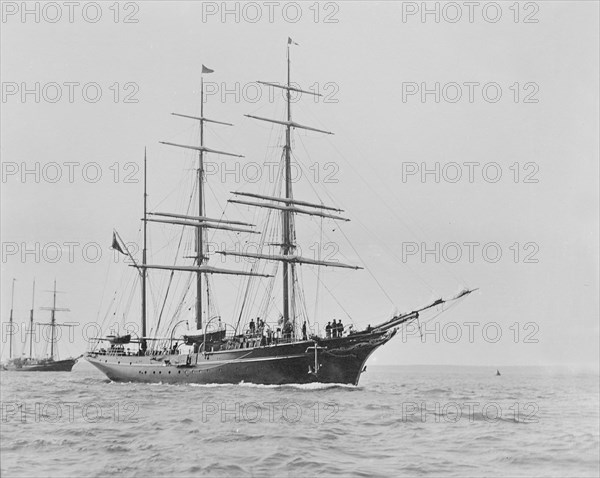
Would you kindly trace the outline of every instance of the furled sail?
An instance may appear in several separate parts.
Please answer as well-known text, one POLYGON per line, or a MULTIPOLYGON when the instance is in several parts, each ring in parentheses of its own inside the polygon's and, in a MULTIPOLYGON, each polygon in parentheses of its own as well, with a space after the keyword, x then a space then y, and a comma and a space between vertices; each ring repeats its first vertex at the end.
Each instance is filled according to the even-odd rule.
POLYGON ((286 254, 273 255, 254 253, 233 252, 223 251, 215 251, 219 254, 224 255, 228 255, 275 261, 280 261, 288 263, 294 263, 316 265, 354 269, 355 270, 362 269, 362 267, 346 264, 335 261, 320 261, 307 258, 296 255, 286 254))

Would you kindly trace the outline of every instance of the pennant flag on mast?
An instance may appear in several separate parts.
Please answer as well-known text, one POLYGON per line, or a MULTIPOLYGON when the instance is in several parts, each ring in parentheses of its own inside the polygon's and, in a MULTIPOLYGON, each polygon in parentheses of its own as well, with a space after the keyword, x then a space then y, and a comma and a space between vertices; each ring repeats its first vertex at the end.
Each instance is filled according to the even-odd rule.
POLYGON ((124 255, 126 255, 126 253, 122 248, 118 241, 117 236, 115 231, 113 231, 113 236, 111 248, 119 252, 124 255))
POLYGON ((212 73, 215 71, 209 68, 207 68, 203 63, 202 68, 202 73, 204 74, 212 73))
POLYGON ((290 38, 292 37, 288 37, 288 45, 293 44, 299 46, 299 44, 295 42, 290 38))

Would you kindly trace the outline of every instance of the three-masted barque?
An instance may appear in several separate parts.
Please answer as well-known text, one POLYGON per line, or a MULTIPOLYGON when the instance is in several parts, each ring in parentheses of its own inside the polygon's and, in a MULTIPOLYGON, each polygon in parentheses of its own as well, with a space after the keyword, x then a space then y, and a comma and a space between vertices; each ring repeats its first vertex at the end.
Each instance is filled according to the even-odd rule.
MULTIPOLYGON (((234 384, 242 382, 261 384, 300 384, 316 382, 327 383, 358 384, 368 358, 376 349, 392 339, 399 327, 417 319, 422 312, 462 298, 472 292, 467 289, 449 300, 440 299, 420 309, 397 315, 382 323, 359 331, 333 329, 324 335, 307 333, 306 323, 301 327, 297 320, 297 269, 301 266, 315 266, 356 269, 360 267, 335 261, 326 261, 302 256, 297 253, 295 217, 302 214, 344 222, 340 208, 294 198, 292 187, 292 133, 299 129, 325 134, 332 133, 295 122, 292 118, 291 101, 292 94, 321 95, 292 86, 290 75, 290 46, 292 42, 288 39, 287 54, 287 80, 285 85, 263 82, 259 83, 285 91, 286 117, 282 121, 253 115, 245 115, 259 121, 268 122, 285 128, 285 142, 282 153, 283 168, 279 195, 265 195, 237 191, 229 202, 250 207, 264 208, 279 215, 280 231, 275 245, 279 253, 217 251, 221 254, 249 258, 256 262, 267 261, 281 264, 282 295, 279 316, 271 325, 259 319, 248 328, 240 328, 239 320, 229 328, 213 317, 203 321, 205 294, 203 284, 212 274, 227 274, 247 276, 248 281, 275 277, 254 265, 248 270, 231 270, 208 265, 205 234, 210 229, 249 233, 257 232, 254 225, 246 222, 211 218, 206 210, 204 196, 206 155, 243 156, 206 147, 204 140, 205 123, 231 126, 231 124, 204 117, 204 78, 201 79, 201 101, 200 116, 172 113, 200 123, 200 145, 193 146, 169 142, 162 144, 198 151, 197 185, 197 215, 147 211, 146 172, 146 154, 144 158, 144 193, 143 246, 141 263, 136 263, 118 235, 113 235, 113 247, 130 256, 139 273, 141 284, 141 336, 113 335, 100 340, 86 356, 87 360, 113 381, 214 384, 234 384), (181 337, 156 337, 147 335, 146 284, 148 271, 161 269, 195 274, 195 321, 198 333, 181 337), (193 265, 155 265, 147 263, 146 229, 150 221, 194 228, 196 252, 193 265), (135 344, 137 348, 131 351, 129 344, 135 344), (99 346, 106 340, 109 346, 99 346)), ((213 72, 203 65, 203 73, 213 72)))

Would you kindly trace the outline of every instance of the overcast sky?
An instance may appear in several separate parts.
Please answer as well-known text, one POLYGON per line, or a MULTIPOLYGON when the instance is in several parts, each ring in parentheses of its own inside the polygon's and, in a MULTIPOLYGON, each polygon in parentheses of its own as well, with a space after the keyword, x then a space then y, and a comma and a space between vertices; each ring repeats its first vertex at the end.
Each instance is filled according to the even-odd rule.
MULTIPOLYGON (((33 277, 38 282, 37 306, 49 305, 52 279, 59 281, 59 305, 72 309, 62 319, 82 324, 102 320, 116 289, 125 291, 122 303, 139 301, 128 287, 136 272, 116 261, 109 249, 113 227, 127 240, 140 241, 143 150, 148 147, 150 210, 162 211, 186 208, 195 154, 158 144, 159 140, 198 144, 198 125, 169 113, 199 114, 201 64, 216 70, 207 81, 207 116, 236 124, 234 128, 210 126, 205 140, 211 147, 246 155, 241 161, 210 156, 207 215, 220 215, 231 190, 272 193, 269 171, 280 155, 280 129, 245 118, 243 113, 283 119, 283 98, 267 88, 258 89, 256 80, 284 82, 286 39, 292 37, 292 81, 325 95, 317 100, 305 95, 292 107, 295 121, 335 132, 334 136, 297 132, 293 147, 304 172, 295 186, 295 196, 308 201, 323 200, 341 207, 352 221, 338 227, 327 221, 323 242, 335 244, 335 258, 367 267, 359 272, 322 270, 320 278, 336 299, 322 287, 315 308, 315 272, 303 270, 309 313, 322 322, 349 314, 360 328, 387 319, 395 310, 408 311, 440 296, 449 297, 465 286, 481 289, 425 327, 425 344, 414 330, 378 350, 371 360, 376 364, 589 365, 598 364, 598 182, 599 38, 597 2, 482 3, 471 12, 466 4, 426 3, 431 12, 423 16, 420 2, 230 3, 226 14, 222 2, 129 2, 116 9, 111 3, 46 6, 30 2, 31 13, 23 16, 20 2, 4 2, 1 39, 2 109, 2 322, 9 320, 11 279, 16 277, 15 320, 28 320, 33 277), (40 255, 22 253, 39 243, 40 255), (97 244, 103 256, 93 263, 97 244), (63 254, 54 262, 57 243, 63 254), (66 243, 74 243, 70 259, 66 243)), ((179 228, 151 225, 152 262, 173 260, 179 228)), ((215 279, 215 295, 225 321, 236 314, 237 279, 215 279)), ((297 219, 308 243, 320 241, 318 220, 297 219)), ((250 208, 227 206, 228 218, 257 218, 250 208)), ((153 272, 152 289, 158 295, 166 283, 167 273, 153 272)), ((79 325, 76 342, 65 346, 73 354, 85 350, 79 325)), ((218 243, 232 238, 226 235, 214 237, 218 243)), ((138 320, 135 308, 126 320, 138 320)), ((3 358, 8 355, 3 334, 3 358)), ((48 314, 37 310, 39 321, 48 314)))

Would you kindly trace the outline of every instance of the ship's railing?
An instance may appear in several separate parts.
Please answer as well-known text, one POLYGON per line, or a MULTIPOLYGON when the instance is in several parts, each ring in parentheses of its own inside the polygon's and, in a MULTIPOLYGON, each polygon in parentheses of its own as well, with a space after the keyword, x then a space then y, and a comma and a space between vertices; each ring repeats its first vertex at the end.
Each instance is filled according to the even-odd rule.
POLYGON ((171 355, 177 355, 185 353, 178 349, 176 350, 164 348, 162 349, 152 349, 146 350, 143 354, 136 350, 127 349, 111 348, 107 349, 103 347, 92 352, 98 355, 109 356, 148 356, 171 355))
MULTIPOLYGON (((214 352, 231 350, 248 349, 273 346, 298 342, 297 338, 289 337, 270 337, 257 334, 249 334, 241 336, 231 336, 230 340, 227 340, 222 343, 214 343, 200 344, 199 352, 205 352, 209 353, 214 352)), ((179 349, 174 350, 166 347, 146 350, 143 354, 139 351, 133 350, 129 348, 114 347, 110 348, 100 348, 93 352, 97 355, 104 356, 152 356, 175 355, 183 355, 188 354, 188 351, 179 349)))
POLYGON ((266 347, 292 343, 298 342, 298 339, 290 337, 285 338, 273 336, 265 336, 257 334, 248 334, 239 336, 241 335, 232 336, 231 339, 227 340, 222 343, 212 343, 202 344, 199 351, 208 353, 222 351, 244 349, 250 349, 262 347, 266 347), (202 347, 206 345, 206 350, 202 347))

